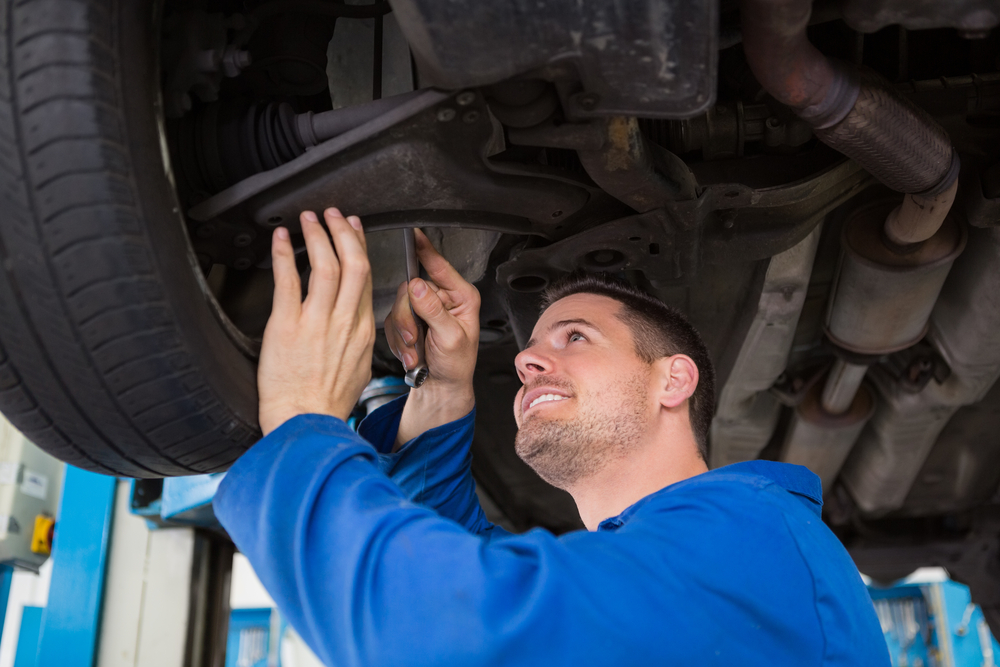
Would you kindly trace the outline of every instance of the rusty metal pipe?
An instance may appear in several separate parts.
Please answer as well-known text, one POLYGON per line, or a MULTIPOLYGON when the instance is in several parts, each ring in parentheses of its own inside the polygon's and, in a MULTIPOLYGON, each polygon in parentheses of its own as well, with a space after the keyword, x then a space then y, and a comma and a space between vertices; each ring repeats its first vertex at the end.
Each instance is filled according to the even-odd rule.
POLYGON ((671 201, 695 199, 698 184, 693 174, 684 162, 674 154, 646 140, 640 129, 636 117, 615 117, 591 121, 595 124, 602 123, 603 142, 598 150, 578 150, 578 155, 589 176, 606 192, 639 212, 644 212, 659 208, 671 201))
POLYGON ((837 359, 834 364, 823 387, 820 403, 824 411, 831 415, 841 415, 849 410, 868 369, 867 365, 856 364, 837 359))
POLYGON ((857 389, 847 409, 836 415, 828 413, 821 405, 820 388, 817 384, 811 388, 793 413, 780 454, 780 461, 806 466, 820 478, 824 495, 830 490, 839 472, 859 435, 874 412, 875 406, 874 396, 864 382, 857 389))
POLYGON ((752 71, 767 92, 791 108, 815 128, 818 139, 855 160, 887 186, 899 192, 935 195, 947 191, 958 177, 959 160, 947 134, 925 111, 898 94, 888 81, 871 71, 860 72, 853 66, 824 57, 808 40, 806 31, 811 11, 811 0, 743 0, 741 6, 745 52, 752 71))
POLYGON ((816 128, 828 127, 842 120, 854 106, 859 90, 857 78, 849 66, 827 58, 809 42, 806 32, 811 13, 811 0, 742 0, 741 9, 744 50, 752 71, 765 90, 816 128))
POLYGON ((940 228, 954 201, 958 186, 957 178, 948 189, 940 194, 928 196, 916 194, 908 194, 901 205, 897 207, 890 213, 885 222, 885 232, 888 239, 899 246, 909 246, 929 240, 940 228))

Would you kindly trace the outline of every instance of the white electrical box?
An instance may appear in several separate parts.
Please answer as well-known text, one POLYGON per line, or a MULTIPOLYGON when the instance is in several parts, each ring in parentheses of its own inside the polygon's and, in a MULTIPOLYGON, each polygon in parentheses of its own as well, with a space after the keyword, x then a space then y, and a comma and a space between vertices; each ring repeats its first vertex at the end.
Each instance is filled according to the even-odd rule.
POLYGON ((61 497, 65 465, 33 444, 0 415, 0 562, 35 571, 47 560, 51 547, 51 536, 61 497))

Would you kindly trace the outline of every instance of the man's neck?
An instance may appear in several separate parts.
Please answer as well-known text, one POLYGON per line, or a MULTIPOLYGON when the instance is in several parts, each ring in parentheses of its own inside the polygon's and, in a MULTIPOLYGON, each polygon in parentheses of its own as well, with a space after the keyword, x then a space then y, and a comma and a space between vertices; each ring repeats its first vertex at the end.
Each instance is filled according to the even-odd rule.
POLYGON ((588 530, 596 530, 602 520, 616 516, 641 499, 672 484, 708 471, 706 463, 697 453, 698 449, 690 430, 687 433, 661 433, 652 441, 642 443, 625 458, 610 463, 596 474, 580 481, 567 491, 573 496, 583 521, 588 530))

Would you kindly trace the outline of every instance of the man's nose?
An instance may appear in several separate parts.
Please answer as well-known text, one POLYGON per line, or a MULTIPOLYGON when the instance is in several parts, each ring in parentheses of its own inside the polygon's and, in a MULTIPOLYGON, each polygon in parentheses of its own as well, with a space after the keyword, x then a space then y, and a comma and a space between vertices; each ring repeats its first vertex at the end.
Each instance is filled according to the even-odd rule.
POLYGON ((552 361, 539 350, 537 346, 533 346, 520 352, 515 358, 515 366, 520 379, 522 383, 526 383, 527 379, 531 377, 551 372, 553 365, 552 361))

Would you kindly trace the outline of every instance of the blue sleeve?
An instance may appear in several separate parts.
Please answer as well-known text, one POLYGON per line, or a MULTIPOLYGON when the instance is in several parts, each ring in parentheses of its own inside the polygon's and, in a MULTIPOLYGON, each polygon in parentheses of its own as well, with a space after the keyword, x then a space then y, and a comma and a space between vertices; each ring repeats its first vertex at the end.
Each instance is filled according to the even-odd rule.
POLYGON ((543 653, 551 657, 554 646, 571 658, 581 654, 567 646, 579 640, 566 634, 556 637, 561 615, 568 611, 597 628, 606 612, 599 599, 590 600, 568 593, 576 574, 596 578, 598 571, 561 574, 564 550, 556 538, 543 531, 491 540, 470 533, 461 526, 405 499, 400 489, 379 470, 376 451, 338 419, 313 414, 293 418, 258 443, 235 463, 221 484, 214 500, 215 512, 239 549, 245 554, 280 609, 321 660, 327 665, 432 665, 537 664, 543 653))
POLYGON ((215 495, 215 513, 287 618, 326 665, 413 665, 691 664, 710 665, 819 664, 819 649, 802 637, 817 635, 801 591, 813 589, 800 561, 775 546, 775 516, 741 515, 742 523, 719 519, 719 514, 743 511, 744 498, 721 498, 713 508, 695 503, 677 507, 668 529, 645 535, 641 529, 594 533, 578 532, 557 538, 543 530, 488 540, 406 499, 400 489, 379 470, 376 451, 339 419, 309 414, 292 419, 251 448, 232 467, 215 495))
POLYGON ((474 433, 475 409, 459 420, 431 429, 404 444, 396 453, 392 452, 406 398, 402 396, 376 410, 362 421, 357 432, 377 450, 379 468, 399 486, 406 498, 460 524, 470 532, 490 537, 508 534, 503 529, 489 522, 479 503, 471 470, 471 445, 474 433))

